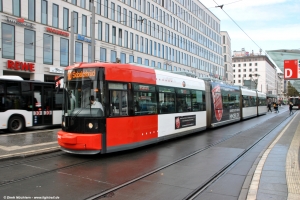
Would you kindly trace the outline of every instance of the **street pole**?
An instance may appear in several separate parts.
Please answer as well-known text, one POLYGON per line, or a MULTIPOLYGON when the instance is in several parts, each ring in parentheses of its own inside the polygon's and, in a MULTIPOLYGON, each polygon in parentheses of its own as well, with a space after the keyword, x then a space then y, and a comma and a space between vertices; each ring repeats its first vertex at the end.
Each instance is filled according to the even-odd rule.
POLYGON ((95 62, 95 10, 94 1, 92 0, 90 0, 90 4, 92 11, 92 21, 91 26, 92 24, 91 31, 91 62, 95 62))
POLYGON ((72 11, 71 14, 71 25, 70 29, 71 29, 70 45, 70 65, 73 65, 74 63, 74 11, 72 11))

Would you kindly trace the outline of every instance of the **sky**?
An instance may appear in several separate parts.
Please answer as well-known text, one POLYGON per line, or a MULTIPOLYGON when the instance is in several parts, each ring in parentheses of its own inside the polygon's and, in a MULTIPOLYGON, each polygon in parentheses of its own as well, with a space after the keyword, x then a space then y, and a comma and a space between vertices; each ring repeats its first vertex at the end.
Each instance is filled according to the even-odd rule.
POLYGON ((262 48, 262 55, 266 51, 270 50, 287 49, 300 49, 300 0, 199 0, 203 5, 214 14, 217 18, 221 20, 221 31, 227 31, 231 39, 231 47, 232 53, 234 50, 239 51, 243 48, 249 52, 259 53, 259 49, 262 48), (223 11, 220 7, 216 8, 217 5, 223 5, 223 11))

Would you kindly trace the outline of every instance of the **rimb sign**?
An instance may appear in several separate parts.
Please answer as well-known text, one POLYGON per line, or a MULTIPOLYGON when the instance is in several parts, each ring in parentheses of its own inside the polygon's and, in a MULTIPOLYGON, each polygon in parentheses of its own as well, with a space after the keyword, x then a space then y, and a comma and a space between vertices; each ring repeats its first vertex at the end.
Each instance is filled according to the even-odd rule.
POLYGON ((300 61, 298 60, 284 60, 284 79, 288 80, 299 79, 300 79, 300 61))

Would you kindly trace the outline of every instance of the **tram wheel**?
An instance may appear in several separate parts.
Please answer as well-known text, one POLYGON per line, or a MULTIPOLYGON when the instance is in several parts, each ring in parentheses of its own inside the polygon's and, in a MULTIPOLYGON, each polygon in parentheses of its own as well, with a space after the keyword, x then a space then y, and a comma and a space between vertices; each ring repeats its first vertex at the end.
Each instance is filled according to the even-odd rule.
POLYGON ((21 117, 17 116, 12 116, 9 120, 8 126, 8 130, 13 133, 20 132, 24 129, 24 121, 21 117))

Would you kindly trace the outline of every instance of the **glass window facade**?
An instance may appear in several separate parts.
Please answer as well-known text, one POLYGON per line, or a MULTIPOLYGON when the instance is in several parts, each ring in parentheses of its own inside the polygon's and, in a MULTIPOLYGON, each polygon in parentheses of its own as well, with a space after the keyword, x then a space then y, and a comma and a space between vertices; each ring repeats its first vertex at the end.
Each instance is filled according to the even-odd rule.
POLYGON ((127 9, 124 8, 123 11, 123 23, 126 27, 127 25, 127 9))
POLYGON ((15 59, 15 28, 14 26, 3 23, 2 24, 2 58, 13 59, 15 59))
POLYGON ((133 33, 130 33, 130 49, 133 49, 133 33))
POLYGON ((114 26, 112 26, 112 44, 116 44, 116 27, 114 26))
POLYGON ((140 64, 142 64, 142 58, 140 57, 137 58, 137 63, 140 64))
POLYGON ((118 37, 118 45, 121 46, 122 46, 122 37, 123 35, 122 36, 122 32, 123 34, 122 29, 119 28, 118 37))
POLYGON ((104 0, 104 17, 108 18, 108 0, 104 0))
POLYGON ((53 36, 48 34, 44 34, 43 39, 43 62, 44 64, 48 64, 52 65, 53 63, 53 36))
POLYGON ((69 27, 69 9, 65 8, 63 10, 63 30, 64 30, 68 31, 69 27))
POLYGON ((101 5, 101 0, 97 0, 96 3, 97 3, 96 6, 96 13, 99 15, 101 15, 101 7, 102 3, 101 5))
POLYGON ((111 3, 111 20, 113 20, 114 22, 115 18, 115 4, 113 3, 111 3))
POLYGON ((74 12, 74 33, 78 33, 78 13, 76 12, 74 12))
POLYGON ((24 47, 24 61, 31 62, 35 62, 35 52, 36 36, 35 31, 26 29, 24 29, 24 42, 25 40, 24 47))
POLYGON ((12 3, 13 15, 16 16, 20 17, 21 15, 21 0, 12 0, 12 3))
POLYGON ((55 4, 53 4, 52 11, 52 26, 58 28, 59 26, 59 20, 58 22, 59 16, 59 6, 55 4))
POLYGON ((86 36, 87 34, 87 16, 83 15, 82 16, 82 35, 86 36))
POLYGON ((106 49, 104 48, 100 48, 100 61, 102 62, 106 62, 106 49))
POLYGON ((86 0, 80 0, 80 7, 84 8, 85 10, 86 6, 86 0))
POLYGON ((68 66, 69 64, 69 40, 64 38, 60 38, 60 66, 68 66))
POLYGON ((98 21, 98 39, 101 40, 102 40, 102 21, 98 21))
POLYGON ((133 63, 134 61, 134 56, 133 55, 129 55, 129 63, 133 63))
POLYGON ((105 42, 109 42, 109 24, 106 23, 105 26, 105 42))
POLYGON ((79 42, 75 42, 75 62, 82 62, 83 60, 83 43, 79 42))
POLYGON ((128 48, 128 31, 124 31, 124 47, 128 48))
POLYGON ((92 58, 91 60, 92 56, 92 49, 90 43, 88 46, 88 62, 91 63, 92 62, 92 58))
POLYGON ((121 20, 121 7, 119 6, 117 6, 117 22, 119 22, 120 24, 121 20))
POLYGON ((41 16, 41 20, 42 24, 48 24, 48 2, 46 0, 42 0, 41 16))
MULTIPOLYGON (((35 5, 35 0, 28 0, 28 20, 35 21, 35 7, 36 3, 35 5)), ((1 5, 1 12, 2 10, 2 0, 1 0, 0 5, 1 3, 0 7, 1 5)))
POLYGON ((122 64, 126 63, 126 54, 125 53, 121 53, 120 56, 121 63, 124 63, 122 64))
POLYGON ((111 62, 116 62, 116 60, 117 52, 112 50, 111 51, 111 62))

